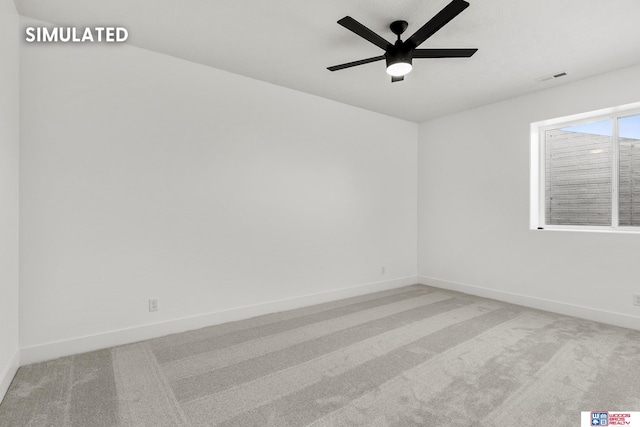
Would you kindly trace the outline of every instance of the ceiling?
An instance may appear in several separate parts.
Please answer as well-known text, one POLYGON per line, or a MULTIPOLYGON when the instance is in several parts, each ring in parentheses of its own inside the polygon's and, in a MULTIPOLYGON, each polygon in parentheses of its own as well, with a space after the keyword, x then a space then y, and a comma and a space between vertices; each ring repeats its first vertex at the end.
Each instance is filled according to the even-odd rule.
POLYGON ((383 61, 334 72, 325 67, 383 54, 382 50, 337 24, 338 19, 349 15, 390 41, 396 39, 387 26, 394 20, 403 19, 410 22, 404 40, 448 4, 450 0, 180 0, 14 0, 21 15, 65 26, 123 26, 129 30, 129 43, 136 46, 414 122, 418 122, 640 63, 640 39, 637 32, 637 20, 640 15, 640 0, 469 0, 470 6, 419 48, 479 48, 478 52, 469 59, 415 59, 413 71, 402 82, 391 83, 383 61), (567 76, 541 83, 535 79, 566 70, 567 76))

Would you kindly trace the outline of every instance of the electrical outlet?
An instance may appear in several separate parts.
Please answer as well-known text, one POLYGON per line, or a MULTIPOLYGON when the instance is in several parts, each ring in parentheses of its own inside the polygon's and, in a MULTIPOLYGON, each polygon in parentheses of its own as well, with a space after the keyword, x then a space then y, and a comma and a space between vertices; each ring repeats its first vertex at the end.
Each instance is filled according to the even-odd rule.
POLYGON ((634 305, 639 306, 640 306, 640 294, 633 294, 633 301, 634 305))
POLYGON ((381 275, 385 275, 386 273, 386 269, 383 265, 383 267, 381 267, 381 275))
POLYGON ((158 299, 149 299, 149 312, 159 311, 158 303, 158 299))

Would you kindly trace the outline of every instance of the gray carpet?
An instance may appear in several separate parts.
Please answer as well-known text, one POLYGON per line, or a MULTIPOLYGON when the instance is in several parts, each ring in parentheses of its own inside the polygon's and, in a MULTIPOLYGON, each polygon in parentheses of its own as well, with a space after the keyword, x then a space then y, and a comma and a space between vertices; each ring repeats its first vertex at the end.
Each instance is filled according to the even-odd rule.
POLYGON ((580 411, 601 410, 640 411, 640 332, 530 309, 419 285, 197 330, 132 344, 21 367, 0 407, 0 426, 486 426, 580 426, 580 411))

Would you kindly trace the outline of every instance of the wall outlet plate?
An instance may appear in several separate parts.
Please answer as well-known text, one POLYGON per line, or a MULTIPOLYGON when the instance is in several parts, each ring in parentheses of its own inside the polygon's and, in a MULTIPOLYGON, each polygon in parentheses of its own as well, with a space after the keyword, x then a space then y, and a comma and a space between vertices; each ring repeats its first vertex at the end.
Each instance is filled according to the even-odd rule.
POLYGON ((149 299, 149 312, 151 312, 158 311, 159 307, 158 306, 158 299, 149 299))
POLYGON ((633 304, 637 306, 640 306, 640 294, 633 294, 633 304))

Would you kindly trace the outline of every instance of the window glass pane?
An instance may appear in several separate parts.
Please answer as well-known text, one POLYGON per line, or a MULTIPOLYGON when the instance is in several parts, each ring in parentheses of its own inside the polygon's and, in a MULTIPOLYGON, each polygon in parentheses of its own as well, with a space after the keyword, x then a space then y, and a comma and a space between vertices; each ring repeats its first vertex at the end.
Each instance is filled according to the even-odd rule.
POLYGON ((626 117, 620 118, 618 122, 619 136, 618 140, 619 148, 619 226, 640 226, 640 115, 635 115, 626 117))
POLYGON ((611 120, 595 122, 545 131, 545 214, 546 224, 557 225, 611 226, 612 210, 611 188, 612 180, 612 171, 611 120))

